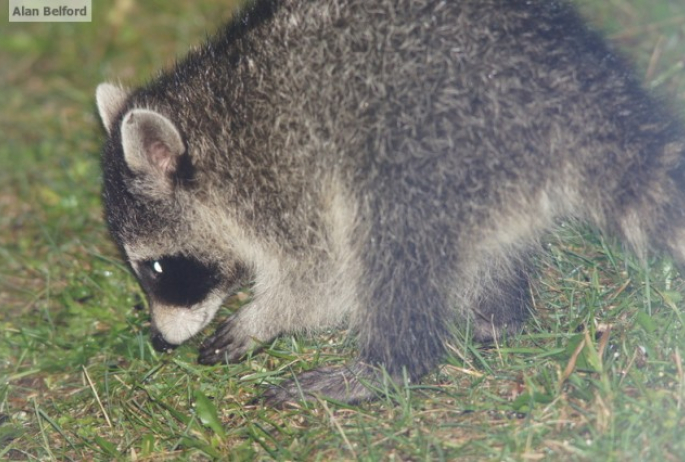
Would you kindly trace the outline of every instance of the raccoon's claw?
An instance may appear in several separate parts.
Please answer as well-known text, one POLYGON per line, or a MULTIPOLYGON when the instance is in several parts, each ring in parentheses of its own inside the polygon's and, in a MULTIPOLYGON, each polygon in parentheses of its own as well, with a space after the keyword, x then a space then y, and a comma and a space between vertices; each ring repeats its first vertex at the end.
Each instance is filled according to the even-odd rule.
POLYGON ((222 362, 236 362, 248 352, 253 347, 255 343, 252 338, 242 333, 238 324, 235 314, 224 321, 217 329, 213 335, 204 340, 200 346, 200 354, 198 359, 199 363, 207 365, 222 362))
POLYGON ((309 402, 316 401, 317 398, 330 399, 351 404, 355 404, 377 398, 377 391, 382 384, 380 379, 381 375, 377 369, 361 363, 356 363, 349 367, 339 367, 335 366, 321 368, 299 374, 295 378, 267 388, 260 398, 269 406, 279 408, 305 401, 309 402))
POLYGON ((218 363, 225 360, 226 354, 226 347, 216 347, 214 344, 214 337, 210 337, 210 338, 204 341, 200 346, 200 353, 198 359, 198 363, 205 365, 210 365, 218 363))

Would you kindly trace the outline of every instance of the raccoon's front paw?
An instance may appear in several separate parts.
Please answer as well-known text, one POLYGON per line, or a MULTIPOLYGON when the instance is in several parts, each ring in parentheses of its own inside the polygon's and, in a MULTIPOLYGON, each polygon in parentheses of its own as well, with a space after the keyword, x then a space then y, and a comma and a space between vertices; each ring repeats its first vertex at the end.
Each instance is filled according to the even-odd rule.
POLYGON ((213 335, 204 340, 200 346, 200 354, 198 360, 201 364, 207 365, 222 362, 236 362, 242 358, 246 353, 257 346, 257 342, 241 328, 236 313, 225 320, 217 329, 213 335))
POLYGON ((277 408, 303 401, 313 401, 317 398, 327 398, 351 404, 377 399, 377 390, 381 389, 382 381, 382 376, 381 372, 370 366, 358 362, 349 367, 342 367, 334 366, 321 368, 299 374, 293 379, 268 388, 261 397, 267 405, 277 408))

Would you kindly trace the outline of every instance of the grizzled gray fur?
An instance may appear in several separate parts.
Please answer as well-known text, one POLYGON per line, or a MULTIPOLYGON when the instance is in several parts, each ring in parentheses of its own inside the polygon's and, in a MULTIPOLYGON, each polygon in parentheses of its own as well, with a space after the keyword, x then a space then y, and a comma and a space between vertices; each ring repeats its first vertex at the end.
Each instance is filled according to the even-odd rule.
POLYGON ((105 208, 110 229, 150 299, 153 345, 162 351, 185 341, 207 327, 225 298, 244 284, 252 284, 253 300, 225 321, 201 346, 200 363, 236 362, 249 351, 285 332, 314 331, 348 322, 358 338, 358 357, 346 367, 316 369, 266 391, 266 399, 274 404, 318 394, 353 403, 374 396, 364 385, 378 383, 382 367, 391 378, 417 380, 437 365, 455 328, 468 329, 483 342, 519 330, 529 308, 527 261, 540 236, 564 216, 583 219, 624 239, 642 258, 651 248, 668 252, 685 263, 685 136, 676 116, 641 88, 638 79, 598 34, 587 28, 571 4, 560 0, 282 0, 258 0, 246 6, 224 31, 142 88, 131 91, 106 83, 97 89, 98 108, 109 136, 103 155, 105 208))

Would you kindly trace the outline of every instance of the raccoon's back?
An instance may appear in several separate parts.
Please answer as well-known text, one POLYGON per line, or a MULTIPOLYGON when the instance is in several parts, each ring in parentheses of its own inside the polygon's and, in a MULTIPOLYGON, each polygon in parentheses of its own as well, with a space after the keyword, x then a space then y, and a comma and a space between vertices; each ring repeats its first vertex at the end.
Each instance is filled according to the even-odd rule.
POLYGON ((510 197, 535 195, 545 184, 556 183, 563 189, 580 190, 587 172, 613 171, 615 179, 635 159, 618 162, 601 152, 614 152, 625 157, 642 155, 638 152, 621 152, 621 140, 616 139, 617 125, 624 131, 637 130, 654 116, 634 110, 645 97, 627 68, 593 31, 588 30, 571 5, 561 1, 537 0, 435 2, 424 0, 383 0, 261 1, 246 15, 139 95, 141 100, 159 104, 160 99, 180 113, 178 122, 187 137, 200 172, 221 180, 225 189, 244 184, 228 194, 266 200, 265 208, 276 198, 284 207, 297 201, 296 195, 317 183, 315 179, 335 171, 356 191, 372 191, 395 202, 411 204, 417 193, 447 207, 444 211, 455 217, 467 218, 482 210, 496 211, 511 204, 510 197))
MULTIPOLYGON (((433 163, 438 172, 449 170, 460 181, 496 174, 498 180, 554 170, 571 161, 572 145, 601 137, 602 130, 613 131, 616 116, 621 114, 626 123, 644 123, 634 111, 645 97, 628 68, 597 34, 587 28, 572 6, 560 1, 473 1, 451 2, 385 0, 380 2, 340 1, 305 3, 292 13, 294 20, 265 47, 286 47, 286 52, 276 57, 264 90, 279 130, 273 134, 286 138, 282 144, 316 142, 332 146, 331 155, 354 162, 353 168, 371 177, 381 166, 433 163), (555 152, 554 141, 565 146, 555 152)), ((578 159, 579 164, 593 159, 578 159)))
POLYGON ((456 218, 467 219, 485 209, 490 214, 515 205, 515 196, 533 196, 549 184, 557 184, 559 196, 583 189, 598 202, 602 193, 595 185, 597 176, 606 177, 606 190, 623 175, 622 169, 651 153, 625 150, 617 134, 640 130, 644 125, 653 123, 655 114, 636 111, 648 98, 626 64, 584 23, 570 3, 554 1, 475 1, 447 2, 386 0, 377 2, 335 1, 307 4, 296 14, 295 40, 277 38, 290 47, 273 82, 272 108, 293 108, 279 113, 279 119, 293 121, 288 125, 304 136, 304 143, 286 129, 283 134, 296 144, 314 146, 313 157, 325 153, 323 169, 336 165, 345 166, 351 184, 362 185, 393 202, 415 203, 417 194, 428 197, 456 218))

